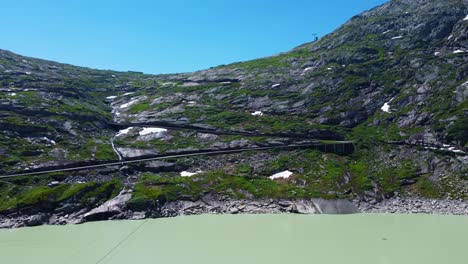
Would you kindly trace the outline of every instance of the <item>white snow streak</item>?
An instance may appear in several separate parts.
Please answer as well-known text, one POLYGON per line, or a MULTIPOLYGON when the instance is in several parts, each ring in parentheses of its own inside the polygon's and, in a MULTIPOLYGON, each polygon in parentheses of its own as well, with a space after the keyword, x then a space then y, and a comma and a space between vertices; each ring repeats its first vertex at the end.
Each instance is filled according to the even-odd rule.
POLYGON ((183 171, 181 173, 180 171, 180 176, 185 177, 190 177, 200 173, 202 173, 202 171, 198 171, 191 173, 193 172, 183 171))
POLYGON ((116 135, 116 137, 117 137, 128 134, 131 129, 132 131, 133 127, 130 127, 119 131, 116 135))
POLYGON ((41 138, 48 142, 52 144, 52 145, 56 145, 56 142, 55 141, 50 139, 46 137, 41 138))
POLYGON ((382 111, 389 113, 390 113, 390 105, 387 103, 386 103, 381 107, 382 111))
POLYGON ((253 116, 263 116, 263 112, 261 111, 256 111, 250 114, 253 116))
POLYGON ((143 128, 143 130, 139 132, 139 135, 142 136, 154 133, 158 133, 165 132, 168 130, 164 128, 149 127, 151 128, 143 128))
POLYGON ((434 147, 425 147, 425 149, 437 150, 453 152, 454 153, 466 154, 465 153, 463 150, 455 149, 457 148, 449 145, 443 144, 443 147, 438 147, 440 148, 434 147))
POLYGON ((384 104, 381 108, 382 111, 389 113, 391 112, 390 109, 390 104, 388 103, 393 102, 391 101, 395 98, 391 98, 390 101, 389 101, 385 103, 384 104))
POLYGON ((133 100, 124 104, 120 105, 121 110, 122 108, 126 108, 138 102, 140 100, 136 99, 134 100, 133 100))
POLYGON ((280 172, 273 175, 267 178, 270 178, 272 180, 282 178, 286 179, 290 177, 290 176, 294 173, 288 170, 282 172, 280 172))

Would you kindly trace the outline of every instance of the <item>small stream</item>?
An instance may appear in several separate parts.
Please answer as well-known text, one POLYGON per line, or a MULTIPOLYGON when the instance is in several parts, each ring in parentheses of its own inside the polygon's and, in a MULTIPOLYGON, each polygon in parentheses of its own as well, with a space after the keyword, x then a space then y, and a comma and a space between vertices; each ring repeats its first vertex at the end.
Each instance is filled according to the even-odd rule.
POLYGON ((119 151, 117 150, 114 144, 114 138, 113 136, 110 140, 113 151, 118 155, 119 159, 119 160, 123 160, 123 158, 119 151))

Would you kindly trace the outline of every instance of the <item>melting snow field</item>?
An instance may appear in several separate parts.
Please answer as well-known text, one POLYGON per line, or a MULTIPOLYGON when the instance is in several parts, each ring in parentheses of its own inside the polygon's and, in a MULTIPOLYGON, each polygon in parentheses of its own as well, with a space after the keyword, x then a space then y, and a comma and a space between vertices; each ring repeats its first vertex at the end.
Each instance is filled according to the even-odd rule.
POLYGON ((273 88, 280 86, 280 84, 274 84, 270 87, 273 88))
POLYGON ((253 116, 263 116, 263 112, 261 111, 256 111, 250 114, 253 116))
POLYGON ((400 39, 404 37, 402 36, 398 36, 391 38, 395 40, 396 39, 400 39))
POLYGON ((468 15, 466 15, 466 17, 462 20, 467 21, 468 21, 468 15))
POLYGON ((185 177, 190 177, 200 173, 202 173, 202 171, 192 172, 194 173, 186 171, 182 171, 180 174, 180 176, 185 177))
POLYGON ((106 99, 111 100, 112 100, 116 98, 118 97, 116 96, 110 96, 106 97, 106 99))
POLYGON ((381 107, 382 111, 389 113, 390 113, 390 105, 386 102, 387 103, 383 103, 385 104, 381 107))
POLYGON ((282 178, 286 179, 290 177, 290 176, 294 173, 288 170, 285 171, 281 172, 280 172, 273 175, 269 177, 272 180, 282 178))
POLYGON ((464 53, 465 51, 459 49, 452 52, 455 54, 464 53))
POLYGON ((168 130, 164 128, 158 128, 154 127, 152 128, 143 128, 143 130, 139 132, 139 135, 142 136, 154 133, 158 133, 165 132, 168 130))
POLYGON ((381 108, 382 111, 389 113, 391 112, 390 108, 390 104, 388 103, 393 102, 391 101, 395 98, 391 98, 390 101, 389 101, 385 103, 384 104, 381 108))
POLYGON ((116 135, 116 137, 117 137, 128 134, 131 129, 132 131, 133 127, 130 127, 119 131, 116 135))

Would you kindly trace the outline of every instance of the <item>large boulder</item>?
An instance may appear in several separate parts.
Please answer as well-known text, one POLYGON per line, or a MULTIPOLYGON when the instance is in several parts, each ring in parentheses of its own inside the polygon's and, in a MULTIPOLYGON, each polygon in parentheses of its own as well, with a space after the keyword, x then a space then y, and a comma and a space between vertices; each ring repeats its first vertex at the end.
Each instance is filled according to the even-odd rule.
POLYGON ((122 213, 123 210, 127 202, 131 199, 132 195, 131 191, 124 189, 119 194, 119 195, 112 199, 84 214, 83 219, 88 220, 86 221, 106 220, 115 215, 122 213))

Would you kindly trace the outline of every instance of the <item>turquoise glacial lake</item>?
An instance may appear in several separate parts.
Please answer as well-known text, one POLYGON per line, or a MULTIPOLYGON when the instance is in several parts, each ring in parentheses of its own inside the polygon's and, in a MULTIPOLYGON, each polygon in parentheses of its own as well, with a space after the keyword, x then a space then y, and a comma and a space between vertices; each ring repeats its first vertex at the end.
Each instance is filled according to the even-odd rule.
POLYGON ((152 263, 203 264, 240 263, 278 263, 371 264, 459 264, 468 263, 468 217, 458 216, 371 214, 357 214, 355 215, 207 215, 133 221, 111 221, 88 223, 80 225, 52 226, 0 230, 0 263, 17 264, 27 263, 44 264, 94 264, 98 263, 129 264, 152 263))

